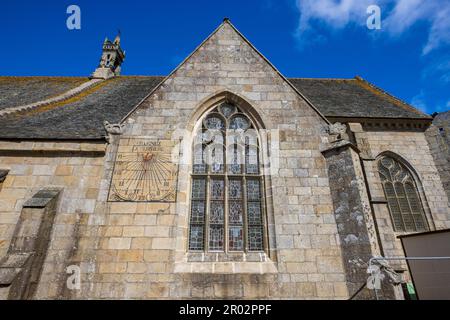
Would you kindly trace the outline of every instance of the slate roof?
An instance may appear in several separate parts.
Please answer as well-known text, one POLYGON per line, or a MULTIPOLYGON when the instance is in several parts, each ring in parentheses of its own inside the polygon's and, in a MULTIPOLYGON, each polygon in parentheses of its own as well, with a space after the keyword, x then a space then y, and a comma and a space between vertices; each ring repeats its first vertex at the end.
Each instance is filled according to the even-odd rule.
POLYGON ((15 107, 25 105, 47 99, 59 95, 76 87, 89 80, 88 78, 84 77, 0 77, 0 109, 15 107))
POLYGON ((57 140, 90 139, 102 139, 105 135, 103 120, 112 123, 117 123, 130 111, 158 84, 162 81, 163 77, 117 77, 106 81, 101 82, 73 97, 61 102, 48 105, 21 112, 0 116, 0 138, 9 139, 53 139, 57 140))
POLYGON ((432 119, 429 115, 425 114, 360 78, 358 77, 352 79, 313 79, 295 78, 287 79, 302 93, 327 117, 378 118, 432 119))
MULTIPOLYGON (((61 102, 54 103, 23 111, 0 116, 0 139, 46 139, 55 140, 102 139, 105 135, 103 124, 105 120, 111 123, 117 123, 124 117, 165 78, 158 76, 146 76, 140 77, 120 76, 97 84, 74 96, 61 102)), ((327 117, 382 118, 432 119, 431 117, 417 110, 362 79, 358 77, 354 79, 319 79, 289 78, 288 80, 327 117)), ((0 108, 12 107, 42 100, 46 98, 60 94, 88 80, 87 78, 79 78, 43 77, 39 80, 35 77, 0 77, 0 108)))

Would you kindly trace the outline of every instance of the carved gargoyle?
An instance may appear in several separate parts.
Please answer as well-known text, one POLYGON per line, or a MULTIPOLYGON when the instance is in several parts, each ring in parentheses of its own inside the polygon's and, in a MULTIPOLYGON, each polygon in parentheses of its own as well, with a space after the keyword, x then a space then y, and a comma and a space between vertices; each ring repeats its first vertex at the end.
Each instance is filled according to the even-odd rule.
POLYGON ((107 121, 104 121, 103 124, 106 132, 113 135, 119 135, 123 133, 123 130, 124 124, 111 124, 107 121))
POLYGON ((349 138, 347 134, 347 126, 344 124, 337 122, 333 124, 330 124, 328 128, 328 133, 333 136, 336 136, 337 141, 338 140, 342 139, 346 139, 348 140, 349 138))
POLYGON ((109 134, 106 137, 107 142, 110 143, 111 141, 111 136, 116 135, 121 135, 123 132, 124 124, 111 124, 107 121, 104 121, 103 123, 105 131, 109 134))

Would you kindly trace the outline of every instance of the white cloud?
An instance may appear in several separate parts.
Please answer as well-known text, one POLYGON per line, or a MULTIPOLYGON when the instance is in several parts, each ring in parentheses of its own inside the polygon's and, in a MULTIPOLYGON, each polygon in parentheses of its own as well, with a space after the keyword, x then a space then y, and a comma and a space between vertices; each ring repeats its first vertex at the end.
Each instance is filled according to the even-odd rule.
POLYGON ((437 9, 437 12, 433 20, 428 41, 426 45, 423 50, 423 54, 427 54, 431 51, 443 45, 450 44, 450 2, 448 2, 447 5, 440 9, 437 9))
POLYGON ((416 22, 420 21, 432 10, 433 4, 432 6, 433 0, 429 1, 417 0, 396 0, 394 8, 389 14, 385 20, 385 25, 390 33, 393 35, 399 35, 404 32, 409 28, 413 26, 416 22))
POLYGON ((297 0, 297 6, 300 12, 299 31, 307 31, 312 27, 310 23, 315 20, 323 22, 325 24, 335 28, 342 28, 351 23, 356 23, 361 24, 365 23, 366 8, 373 3, 373 0, 343 0, 339 1, 329 0, 297 0))
POLYGON ((423 70, 422 75, 422 79, 429 79, 431 78, 439 80, 440 84, 447 85, 450 83, 450 55, 445 55, 440 57, 430 64, 423 70))
POLYGON ((450 1, 446 0, 296 0, 297 7, 299 11, 300 15, 297 35, 301 40, 310 37, 315 34, 314 22, 317 22, 334 30, 339 30, 352 25, 365 26, 368 15, 366 12, 368 6, 374 4, 379 5, 382 9, 382 30, 386 31, 387 35, 391 37, 398 37, 407 32, 415 25, 420 22, 425 22, 428 27, 428 39, 423 48, 423 54, 427 54, 433 50, 444 45, 450 44, 450 1))
POLYGON ((427 107, 425 99, 425 94, 423 90, 420 93, 412 98, 410 104, 413 106, 426 113, 427 111, 427 107))

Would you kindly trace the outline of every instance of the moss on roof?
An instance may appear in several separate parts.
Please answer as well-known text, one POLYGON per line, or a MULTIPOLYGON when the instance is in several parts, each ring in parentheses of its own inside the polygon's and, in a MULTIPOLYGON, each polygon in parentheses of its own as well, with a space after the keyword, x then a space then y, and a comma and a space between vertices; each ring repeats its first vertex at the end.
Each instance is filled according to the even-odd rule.
POLYGON ((57 96, 77 87, 90 80, 86 77, 10 77, 0 76, 0 110, 2 109, 16 107, 33 103, 48 99, 57 96))
POLYGON ((98 84, 75 96, 64 101, 23 112, 10 114, 0 117, 0 138, 9 139, 102 139, 106 135, 102 124, 105 120, 111 123, 117 123, 131 110, 157 85, 162 81, 163 77, 117 77, 98 84))
POLYGON ((353 79, 315 79, 295 78, 287 79, 301 92, 327 117, 343 117, 366 118, 390 118, 431 119, 429 115, 423 113, 418 110, 358 77, 353 79))

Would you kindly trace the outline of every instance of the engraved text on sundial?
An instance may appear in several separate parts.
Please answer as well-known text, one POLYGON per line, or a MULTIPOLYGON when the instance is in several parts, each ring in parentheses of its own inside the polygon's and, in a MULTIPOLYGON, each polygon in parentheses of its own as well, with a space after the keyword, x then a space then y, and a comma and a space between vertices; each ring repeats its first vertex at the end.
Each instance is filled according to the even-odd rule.
POLYGON ((140 201, 144 202, 157 201, 171 202, 175 201, 176 197, 177 165, 172 158, 172 152, 175 145, 173 141, 165 140, 152 141, 152 140, 137 138, 121 138, 114 169, 111 187, 109 197, 109 201, 140 201))

